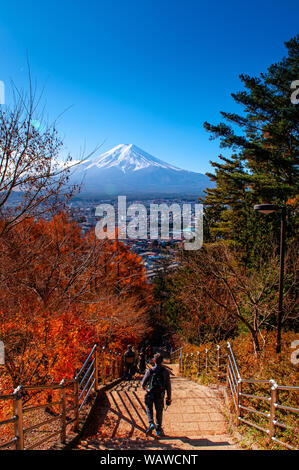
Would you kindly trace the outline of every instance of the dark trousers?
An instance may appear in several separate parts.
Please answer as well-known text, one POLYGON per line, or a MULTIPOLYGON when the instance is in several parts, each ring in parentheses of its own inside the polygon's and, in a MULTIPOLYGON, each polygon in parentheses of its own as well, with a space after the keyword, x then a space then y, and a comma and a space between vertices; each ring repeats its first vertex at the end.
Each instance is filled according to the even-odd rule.
POLYGON ((141 359, 139 363, 139 371, 140 373, 144 373, 144 372, 146 368, 145 359, 141 359))
POLYGON ((153 412, 153 408, 155 405, 156 419, 156 425, 157 429, 161 429, 162 425, 162 419, 164 403, 164 393, 163 395, 155 396, 151 393, 146 393, 145 398, 145 403, 147 416, 148 418, 149 424, 154 424, 153 412))
POLYGON ((135 365, 133 364, 129 364, 125 363, 125 374, 127 378, 132 378, 133 374, 134 376, 135 370, 135 365))

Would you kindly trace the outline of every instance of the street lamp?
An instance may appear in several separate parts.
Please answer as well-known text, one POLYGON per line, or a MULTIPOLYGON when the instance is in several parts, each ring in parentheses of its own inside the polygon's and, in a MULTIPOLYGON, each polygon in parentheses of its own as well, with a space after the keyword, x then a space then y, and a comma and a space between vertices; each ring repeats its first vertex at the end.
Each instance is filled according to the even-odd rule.
POLYGON ((282 320, 283 298, 283 293, 284 271, 285 245, 286 216, 286 207, 284 206, 281 207, 276 205, 270 204, 260 204, 254 206, 254 210, 261 213, 266 214, 273 213, 281 210, 281 227, 280 250, 280 261, 279 284, 279 297, 278 302, 277 325, 277 331, 276 350, 277 354, 281 352, 281 326, 282 320))

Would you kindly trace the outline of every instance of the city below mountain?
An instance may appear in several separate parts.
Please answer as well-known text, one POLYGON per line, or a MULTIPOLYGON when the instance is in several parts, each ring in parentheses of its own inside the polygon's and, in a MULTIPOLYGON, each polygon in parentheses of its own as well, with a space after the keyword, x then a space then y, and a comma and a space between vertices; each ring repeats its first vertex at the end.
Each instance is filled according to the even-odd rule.
POLYGON ((114 197, 118 195, 137 196, 168 196, 172 197, 182 195, 198 196, 202 194, 204 189, 213 185, 207 176, 203 174, 184 170, 176 167, 154 157, 132 144, 122 144, 113 148, 109 151, 95 158, 86 160, 79 164, 71 171, 70 184, 81 184, 80 198, 85 198, 114 197))

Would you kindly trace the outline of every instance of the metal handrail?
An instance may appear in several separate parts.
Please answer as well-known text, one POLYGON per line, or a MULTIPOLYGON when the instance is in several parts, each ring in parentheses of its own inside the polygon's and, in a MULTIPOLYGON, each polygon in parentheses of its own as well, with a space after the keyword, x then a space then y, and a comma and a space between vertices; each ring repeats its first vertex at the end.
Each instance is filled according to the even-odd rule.
MULTIPOLYGON (((0 443, 0 449, 14 445, 17 450, 26 450, 33 449, 50 440, 54 437, 59 434, 61 442, 65 442, 66 438, 66 427, 72 423, 75 423, 75 429, 79 429, 79 414, 86 402, 92 390, 97 391, 99 382, 98 351, 97 343, 95 344, 83 364, 80 370, 74 379, 66 380, 62 380, 59 384, 55 383, 44 385, 30 385, 22 387, 18 387, 13 393, 0 395, 0 400, 12 400, 14 412, 13 416, 4 420, 0 421, 0 425, 5 425, 14 424, 14 438, 4 443, 0 443), (26 391, 40 390, 59 391, 61 400, 52 402, 23 407, 23 396, 26 391), (23 413, 54 406, 60 406, 60 412, 55 417, 41 421, 24 429, 23 413), (24 437, 33 430, 58 420, 61 422, 59 429, 51 434, 27 447, 24 444, 24 437), (66 390, 73 385, 75 392, 66 394, 66 390), (74 401, 74 405, 70 406, 66 406, 68 400, 74 401), (74 412, 74 418, 67 417, 68 412, 74 412), (83 379, 81 374, 84 373, 83 379)), ((111 380, 121 376, 122 372, 122 364, 118 357, 110 353, 111 380)), ((103 347, 103 363, 102 380, 105 384, 106 375, 105 356, 105 350, 103 347)))
POLYGON ((97 348, 97 344, 95 344, 92 349, 89 355, 85 361, 83 365, 78 373, 75 378, 75 380, 77 380, 83 371, 89 360, 92 355, 97 348))
POLYGON ((40 427, 46 424, 48 424, 55 421, 60 418, 61 418, 62 414, 61 413, 54 417, 43 421, 29 427, 25 429, 23 429, 23 432, 24 434, 40 427))
POLYGON ((60 404, 60 400, 59 402, 54 402, 43 404, 27 407, 23 408, 23 413, 34 410, 48 407, 50 404, 52 407, 60 404))
MULTIPOLYGON (((237 411, 238 407, 235 396, 238 396, 233 393, 232 394, 233 400, 237 411)), ((228 381, 231 388, 232 388, 232 385, 230 377, 228 375, 228 381)))
MULTIPOLYGON (((238 425, 242 423, 255 428, 267 434, 269 439, 277 443, 290 449, 295 449, 291 445, 275 437, 276 427, 280 427, 291 430, 296 431, 296 427, 281 422, 275 419, 275 415, 278 410, 282 410, 292 413, 298 413, 299 409, 292 406, 288 406, 278 403, 278 391, 291 392, 299 392, 299 386, 278 385, 273 379, 269 380, 249 378, 245 378, 241 377, 235 357, 229 341, 226 346, 226 381, 232 397, 235 406, 236 416, 236 424, 238 425), (269 396, 262 396, 251 393, 245 393, 243 389, 245 385, 257 386, 255 387, 269 385, 269 396), (268 420, 268 429, 242 416, 243 412, 252 413, 262 416, 268 420), (255 408, 252 402, 250 402, 252 407, 241 404, 244 398, 251 400, 259 400, 269 404, 269 412, 261 411, 255 408)), ((185 376, 192 379, 192 370, 197 361, 198 374, 199 376, 200 363, 207 374, 215 374, 214 370, 217 365, 218 378, 222 377, 219 372, 221 367, 220 362, 220 345, 217 345, 217 358, 211 358, 209 354, 213 350, 205 348, 205 351, 198 351, 196 356, 191 353, 181 353, 182 359, 180 362, 180 372, 185 376), (204 355, 206 360, 202 363, 204 355)))
POLYGON ((264 428, 258 425, 257 424, 245 419, 241 417, 239 417, 239 420, 250 426, 254 427, 268 434, 269 434, 269 430, 267 430, 264 428))
POLYGON ((89 366, 89 367, 85 373, 83 377, 79 383, 79 385, 80 387, 83 383, 86 377, 90 371, 90 370, 94 364, 95 363, 95 359, 93 359, 89 366))
POLYGON ((94 379, 91 385, 84 398, 84 399, 79 408, 79 412, 81 410, 85 403, 94 384, 95 383, 95 379, 94 379))
POLYGON ((241 379, 241 376, 239 372, 237 364, 232 350, 231 346, 229 342, 227 342, 227 347, 231 357, 232 357, 233 362, 239 379, 240 377, 241 379))
POLYGON ((17 439, 19 438, 15 437, 9 441, 5 442, 5 443, 0 445, 0 449, 6 447, 7 447, 17 442, 19 440, 17 439))
POLYGON ((183 350, 183 347, 179 347, 181 348, 177 348, 176 350, 170 352, 171 356, 172 355, 178 352, 179 351, 183 350))
POLYGON ((23 450, 31 450, 40 445, 48 441, 54 437, 62 431, 59 430, 52 433, 51 434, 30 446, 23 450))
POLYGON ((93 373, 89 376, 88 380, 83 388, 81 393, 79 397, 79 401, 81 399, 83 394, 87 387, 89 383, 91 378, 93 377, 93 373))
POLYGON ((12 418, 7 419, 0 422, 0 425, 4 425, 8 424, 13 423, 18 419, 17 416, 13 416, 12 418))
POLYGON ((233 378, 236 384, 238 383, 238 378, 236 377, 236 373, 234 372, 237 372, 234 368, 233 364, 231 360, 230 356, 228 356, 228 359, 230 363, 230 365, 229 369, 231 370, 233 378))
POLYGON ((15 397, 15 395, 13 394, 9 394, 5 395, 0 395, 0 400, 5 400, 14 399, 15 397))
POLYGON ((295 391, 299 391, 299 386, 289 386, 277 385, 277 390, 282 390, 295 391))
POLYGON ((250 394, 244 393, 240 393, 240 395, 246 397, 256 399, 268 401, 272 400, 271 399, 270 397, 264 397, 250 394))
POLYGON ((295 447, 292 446, 274 437, 271 438, 271 439, 279 444, 284 446, 290 449, 291 450, 296 450, 295 447))
POLYGON ((47 385, 32 385, 23 387, 23 389, 30 390, 57 390, 60 388, 60 384, 51 384, 47 385))
POLYGON ((175 350, 170 352, 170 358, 171 362, 174 362, 176 359, 180 359, 183 349, 183 347, 181 347, 175 350))
POLYGON ((259 414, 264 416, 268 418, 270 417, 270 413, 267 413, 263 412, 250 408, 244 406, 239 404, 239 408, 249 411, 249 412, 259 414))
POLYGON ((284 428, 293 430, 297 432, 298 431, 298 427, 291 426, 284 423, 282 423, 276 420, 274 420, 274 424, 277 426, 283 427, 284 428))
POLYGON ((231 373, 231 369, 232 368, 228 367, 228 377, 230 380, 234 390, 235 395, 237 396, 237 392, 236 385, 237 387, 237 382, 234 382, 233 377, 231 373))
POLYGON ((289 411, 297 413, 299 413, 299 408, 292 407, 288 406, 280 405, 278 403, 274 403, 274 407, 279 409, 283 409, 289 411))
POLYGON ((242 382, 245 383, 256 384, 254 383, 258 384, 256 383, 264 384, 269 383, 269 380, 262 380, 256 379, 258 380, 250 379, 242 379, 242 382))

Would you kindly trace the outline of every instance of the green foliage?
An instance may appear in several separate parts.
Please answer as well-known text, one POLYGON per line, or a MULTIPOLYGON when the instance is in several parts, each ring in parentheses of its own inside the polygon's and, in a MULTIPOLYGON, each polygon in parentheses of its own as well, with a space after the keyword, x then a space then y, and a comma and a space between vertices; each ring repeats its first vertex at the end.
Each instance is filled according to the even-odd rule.
POLYGON ((221 113, 226 122, 215 125, 205 122, 205 129, 211 133, 211 138, 220 138, 221 147, 233 150, 231 158, 219 156, 221 163, 211 162, 216 174, 207 174, 216 183, 216 187, 206 191, 206 196, 203 201, 205 205, 205 221, 208 227, 210 241, 218 239, 233 239, 238 243, 245 264, 254 263, 261 249, 265 252, 265 241, 272 250, 269 240, 277 241, 280 220, 279 213, 267 217, 259 216, 253 212, 253 205, 262 202, 269 202, 281 205, 288 205, 288 238, 294 237, 295 224, 294 217, 294 199, 298 193, 298 167, 296 163, 299 151, 299 107, 291 103, 290 97, 291 93, 290 84, 299 77, 299 35, 286 43, 288 54, 282 61, 269 67, 266 73, 262 73, 259 77, 239 75, 245 89, 232 95, 234 99, 242 108, 242 115, 225 112, 221 113))

